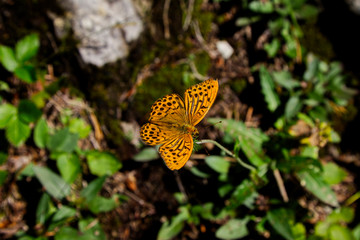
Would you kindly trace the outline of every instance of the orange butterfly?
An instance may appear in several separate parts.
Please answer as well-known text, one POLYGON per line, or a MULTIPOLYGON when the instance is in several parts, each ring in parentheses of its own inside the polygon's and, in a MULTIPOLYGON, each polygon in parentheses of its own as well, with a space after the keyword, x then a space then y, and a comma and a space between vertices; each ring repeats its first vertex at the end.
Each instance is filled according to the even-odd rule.
POLYGON ((149 145, 162 145, 159 149, 159 153, 164 160, 168 168, 172 170, 177 170, 183 167, 190 157, 193 149, 193 136, 197 135, 198 131, 195 127, 204 117, 214 102, 218 91, 218 81, 213 79, 209 79, 189 88, 185 91, 185 102, 178 94, 169 94, 158 100, 152 105, 149 123, 144 124, 141 128, 140 134, 143 141, 149 145))

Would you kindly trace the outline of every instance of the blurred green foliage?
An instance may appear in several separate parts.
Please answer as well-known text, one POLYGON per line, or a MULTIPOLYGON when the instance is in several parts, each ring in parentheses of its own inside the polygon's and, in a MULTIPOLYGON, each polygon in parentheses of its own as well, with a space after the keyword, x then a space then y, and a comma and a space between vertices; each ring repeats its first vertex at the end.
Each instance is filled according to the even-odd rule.
MULTIPOLYGON (((39 48, 39 37, 35 34, 31 34, 18 41, 14 49, 0 44, 0 61, 3 67, 27 84, 40 84, 43 89, 31 99, 20 99, 17 104, 12 104, 1 98, 0 111, 0 129, 4 129, 7 141, 16 148, 29 144, 31 135, 38 151, 43 150, 48 151, 47 159, 56 161, 57 168, 53 169, 39 163, 31 162, 24 168, 17 171, 18 181, 25 177, 35 177, 43 187, 44 191, 38 204, 36 212, 37 237, 30 236, 25 232, 17 232, 18 239, 47 239, 44 233, 56 230, 55 239, 105 239, 105 234, 95 218, 97 214, 110 211, 118 206, 125 198, 120 195, 115 195, 108 198, 102 197, 99 193, 106 178, 119 170, 122 166, 121 162, 110 152, 80 149, 78 144, 80 140, 85 138, 91 133, 91 127, 81 118, 75 117, 70 109, 65 109, 58 120, 62 127, 51 127, 43 114, 43 109, 46 99, 50 98, 52 92, 57 92, 52 89, 48 93, 43 81, 44 77, 40 75, 43 71, 37 68, 33 63, 39 48), (85 187, 81 182, 87 182, 84 178, 89 173, 96 178, 85 187), (92 213, 92 217, 84 218, 80 215, 85 211, 92 213), (78 222, 78 229, 69 226, 70 223, 78 222), (60 205, 55 203, 60 200, 64 202, 60 205)), ((0 185, 7 184, 8 172, 0 169, 0 185)), ((11 87, 5 82, 1 81, 0 91, 9 92, 11 87)), ((7 155, 0 151, 1 160, 0 165, 7 164, 7 155)))

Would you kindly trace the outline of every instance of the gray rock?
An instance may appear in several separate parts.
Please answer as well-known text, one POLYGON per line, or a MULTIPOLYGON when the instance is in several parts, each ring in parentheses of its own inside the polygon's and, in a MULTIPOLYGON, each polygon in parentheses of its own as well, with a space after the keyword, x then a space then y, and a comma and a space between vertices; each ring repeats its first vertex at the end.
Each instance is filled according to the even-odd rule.
MULTIPOLYGON (((84 62, 93 64, 100 67, 107 63, 110 63, 127 56, 129 51, 128 43, 136 40, 140 35, 143 30, 143 24, 135 9, 132 0, 65 0, 57 2, 69 13, 65 15, 70 17, 70 22, 76 38, 80 41, 78 48, 84 62)), ((57 22, 53 21, 56 28, 56 23, 61 23, 58 18, 57 22)), ((62 32, 58 30, 56 32, 62 32)))
POLYGON ((346 0, 346 1, 349 6, 350 10, 352 10, 354 13, 359 14, 360 14, 360 0, 346 0))

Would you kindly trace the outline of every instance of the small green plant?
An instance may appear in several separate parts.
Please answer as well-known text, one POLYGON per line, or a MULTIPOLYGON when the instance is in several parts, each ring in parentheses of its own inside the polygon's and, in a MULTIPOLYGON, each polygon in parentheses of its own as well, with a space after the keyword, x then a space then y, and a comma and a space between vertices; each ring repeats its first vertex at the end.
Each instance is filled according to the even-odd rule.
POLYGON ((303 35, 301 28, 298 22, 300 20, 313 19, 319 12, 318 8, 310 4, 306 4, 307 0, 297 0, 293 1, 289 0, 274 0, 266 1, 254 0, 245 5, 254 15, 237 19, 236 24, 238 26, 245 26, 264 19, 268 19, 268 28, 271 34, 272 40, 264 45, 264 49, 270 58, 274 58, 282 48, 284 54, 292 59, 295 59, 301 62, 303 49, 302 48, 299 40, 303 35))
POLYGON ((38 51, 40 44, 39 38, 37 34, 31 34, 18 41, 14 49, 8 46, 0 45, 0 61, 6 70, 13 73, 20 79, 28 83, 32 83, 37 80, 36 69, 35 65, 32 63, 31 59, 35 57, 38 51))
MULTIPOLYGON (((4 98, 0 98, 0 130, 4 130, 6 139, 12 148, 31 148, 37 151, 41 150, 46 154, 41 162, 31 161, 16 172, 9 172, 5 170, 0 170, 0 186, 7 183, 10 174, 16 177, 16 181, 20 181, 25 177, 38 179, 44 190, 37 207, 35 219, 37 225, 36 236, 31 236, 26 232, 17 232, 17 238, 22 240, 37 239, 47 239, 47 236, 54 236, 56 240, 69 239, 105 239, 105 235, 95 215, 113 210, 126 198, 119 194, 115 194, 109 197, 104 197, 99 194, 106 179, 119 170, 122 166, 121 162, 111 153, 92 149, 82 149, 78 144, 87 138, 91 131, 91 127, 81 118, 76 117, 71 109, 59 109, 56 125, 49 125, 42 108, 53 92, 55 86, 45 86, 40 76, 36 76, 37 68, 29 61, 36 56, 39 46, 39 37, 35 34, 31 34, 18 41, 14 49, 4 46, 0 46, 0 62, 5 68, 27 84, 37 83, 42 86, 42 90, 34 95, 29 99, 19 99, 17 104, 11 104, 4 98), (56 161, 55 168, 46 167, 48 161, 56 161), (83 177, 90 174, 93 180, 87 184, 83 177), (83 218, 82 214, 86 211, 90 213, 83 218), (47 87, 52 88, 52 91, 47 91, 47 87), (79 227, 73 228, 75 222, 79 227), (33 141, 28 141, 31 136, 33 141)), ((4 166, 7 162, 7 153, 0 151, 0 165, 4 166)), ((10 92, 11 88, 7 83, 2 81, 0 85, 0 91, 10 92)), ((6 217, 1 210, 0 215, 6 217)), ((3 147, 1 151, 7 151, 3 147)))
POLYGON ((282 90, 283 95, 287 95, 288 99, 284 106, 284 113, 283 118, 278 121, 289 121, 300 112, 304 112, 309 115, 313 120, 318 119, 322 121, 329 121, 329 117, 335 114, 341 114, 345 112, 344 106, 348 104, 350 99, 355 95, 356 91, 347 87, 345 83, 348 78, 343 74, 341 65, 337 62, 333 62, 329 64, 313 55, 309 54, 307 58, 307 68, 303 75, 300 79, 296 79, 289 71, 277 71, 269 72, 264 66, 260 67, 260 78, 262 90, 269 110, 273 112, 280 107, 280 97, 277 91, 282 90))
POLYGON ((347 225, 354 221, 354 209, 347 207, 341 207, 343 208, 338 208, 334 210, 329 214, 325 220, 317 223, 315 227, 315 233, 311 237, 311 239, 316 239, 316 237, 323 239, 335 240, 336 239, 360 239, 360 224, 357 224, 352 231, 347 225))

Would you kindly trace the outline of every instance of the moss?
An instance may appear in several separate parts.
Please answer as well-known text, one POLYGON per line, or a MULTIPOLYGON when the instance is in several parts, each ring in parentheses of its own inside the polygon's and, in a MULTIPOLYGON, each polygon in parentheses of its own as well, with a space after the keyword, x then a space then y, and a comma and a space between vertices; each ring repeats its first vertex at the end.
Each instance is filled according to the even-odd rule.
POLYGON ((107 135, 107 138, 111 140, 116 146, 121 146, 124 142, 125 137, 120 125, 118 119, 112 118, 107 117, 107 118, 105 121, 106 124, 108 129, 110 129, 111 134, 107 135))
POLYGON ((196 54, 194 58, 194 62, 196 67, 198 71, 201 75, 207 75, 208 72, 211 66, 211 61, 209 56, 207 52, 201 52, 197 54, 196 54))
POLYGON ((193 16, 196 16, 196 20, 198 21, 200 30, 205 40, 206 39, 207 39, 208 34, 212 31, 212 23, 213 23, 215 19, 215 15, 213 12, 207 11, 202 10, 202 6, 203 2, 202 0, 196 0, 194 6, 193 16))
POLYGON ((239 94, 245 89, 247 85, 247 81, 244 79, 233 79, 235 80, 231 81, 231 89, 235 91, 235 92, 239 94))
MULTIPOLYGON (((137 92, 134 101, 134 107, 138 113, 142 116, 149 112, 152 104, 158 99, 168 94, 174 93, 178 93, 182 97, 185 90, 190 86, 197 83, 194 77, 192 77, 190 66, 186 63, 173 65, 174 64, 169 63, 160 68, 154 75, 148 78, 137 88, 137 92)), ((208 71, 211 66, 211 62, 209 57, 206 52, 200 52, 193 56, 193 60, 200 74, 206 75, 208 71)))
POLYGON ((162 96, 175 92, 182 96, 182 93, 186 88, 183 83, 182 78, 183 72, 187 71, 188 65, 177 65, 173 66, 169 64, 164 66, 157 72, 151 77, 147 78, 145 82, 137 88, 137 93, 134 100, 134 106, 137 112, 141 115, 148 113, 152 104, 159 98, 164 97, 162 96))
POLYGON ((303 34, 304 34, 302 39, 301 37, 301 44, 310 52, 312 52, 317 55, 324 59, 329 61, 333 59, 335 56, 332 45, 325 36, 322 35, 319 28, 313 23, 310 22, 301 26, 302 28, 303 34))

